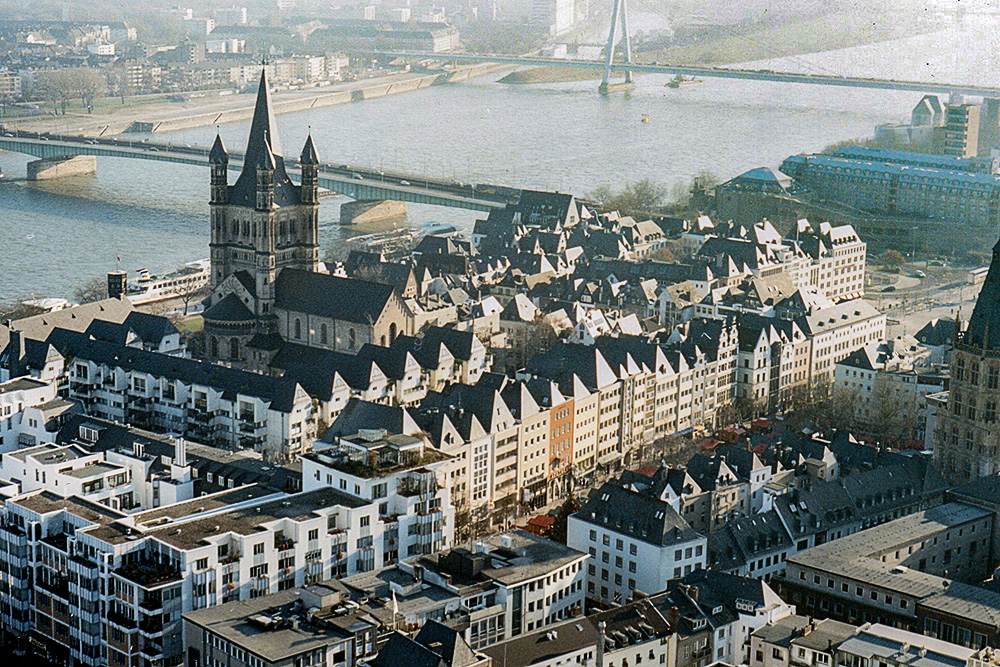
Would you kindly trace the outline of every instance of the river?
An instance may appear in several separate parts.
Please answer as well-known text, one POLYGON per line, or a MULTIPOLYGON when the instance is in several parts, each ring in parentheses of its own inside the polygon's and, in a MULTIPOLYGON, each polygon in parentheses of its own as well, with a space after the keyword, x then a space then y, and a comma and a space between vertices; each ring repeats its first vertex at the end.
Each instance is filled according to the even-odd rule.
MULTIPOLYGON (((815 151, 842 139, 870 136, 877 124, 903 120, 919 98, 918 94, 776 83, 754 83, 717 79, 678 90, 666 88, 667 75, 639 76, 634 92, 603 97, 596 93, 597 81, 521 86, 498 84, 500 73, 458 85, 433 87, 419 92, 278 117, 284 151, 296 155, 311 127, 322 160, 453 177, 466 182, 488 182, 587 194, 603 183, 614 187, 648 177, 668 187, 705 169, 724 179, 761 165, 776 167, 787 155, 815 151)), ((115 267, 118 255, 123 269, 167 270, 208 255, 208 173, 204 168, 101 158, 96 175, 34 185, 7 182, 0 185, 0 303, 28 296, 71 296, 75 285, 115 267)), ((960 27, 898 41, 754 63, 757 67, 927 80, 971 81, 998 84, 1000 20, 977 17, 960 27)), ((436 222, 468 228, 482 213, 411 205, 409 223, 422 228, 436 222)), ((339 201, 330 197, 321 207, 321 241, 327 248, 351 232, 337 225, 339 201)), ((209 145, 214 127, 156 136, 161 139, 209 145)), ((234 123, 220 128, 228 147, 242 149, 249 123, 234 123)), ((10 177, 23 176, 27 156, 0 153, 0 169, 10 177)))

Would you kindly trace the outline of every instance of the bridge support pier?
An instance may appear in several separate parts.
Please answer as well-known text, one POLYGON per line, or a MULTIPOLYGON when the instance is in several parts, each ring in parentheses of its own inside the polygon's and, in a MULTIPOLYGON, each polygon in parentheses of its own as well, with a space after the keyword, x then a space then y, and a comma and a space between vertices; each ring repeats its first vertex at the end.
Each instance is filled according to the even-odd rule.
POLYGON ((631 90, 634 86, 631 70, 625 70, 625 81, 616 83, 610 81, 612 64, 613 64, 617 44, 619 24, 620 23, 622 42, 625 53, 625 63, 632 64, 631 46, 628 29, 627 14, 627 0, 615 0, 614 2, 609 35, 606 47, 604 72, 599 89, 601 94, 631 90))
POLYGON ((96 157, 91 155, 79 155, 81 156, 44 158, 27 163, 27 180, 32 181, 48 180, 72 176, 96 174, 96 157))
POLYGON ((406 202, 387 200, 357 200, 343 203, 340 209, 340 225, 375 223, 404 219, 407 213, 406 202))

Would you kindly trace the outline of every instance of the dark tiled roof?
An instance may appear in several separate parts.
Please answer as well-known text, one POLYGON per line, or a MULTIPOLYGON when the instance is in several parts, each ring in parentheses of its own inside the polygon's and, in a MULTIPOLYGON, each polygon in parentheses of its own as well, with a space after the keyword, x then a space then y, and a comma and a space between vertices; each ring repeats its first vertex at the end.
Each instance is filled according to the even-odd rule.
POLYGON ((273 410, 290 413, 294 404, 297 384, 293 381, 235 369, 219 365, 94 340, 82 333, 57 328, 50 334, 48 342, 65 356, 87 359, 96 363, 194 384, 216 388, 232 399, 238 394, 256 397, 270 402, 273 410))
POLYGON ((245 166, 236 182, 229 190, 229 204, 252 208, 256 208, 257 178, 257 170, 252 167, 263 164, 269 168, 273 165, 274 202, 279 206, 295 205, 300 203, 300 189, 291 180, 286 171, 274 113, 272 108, 266 75, 266 71, 262 70, 253 118, 244 160, 245 166))
POLYGON ((700 537, 668 503, 650 495, 621 486, 619 482, 607 482, 595 493, 575 516, 579 519, 657 546, 664 546, 691 541, 700 537))
POLYGON ((965 344, 979 349, 1000 350, 1000 241, 994 246, 992 260, 986 278, 983 284, 966 330, 962 335, 961 341, 965 344))
POLYGON ((244 304, 236 293, 232 292, 214 304, 204 311, 203 317, 206 321, 223 322, 244 322, 251 321, 255 319, 253 312, 244 304))
POLYGON ((275 307, 284 310, 303 313, 371 326, 381 315, 393 295, 393 287, 382 284, 340 277, 297 269, 287 268, 279 273, 275 286, 276 298, 275 307))

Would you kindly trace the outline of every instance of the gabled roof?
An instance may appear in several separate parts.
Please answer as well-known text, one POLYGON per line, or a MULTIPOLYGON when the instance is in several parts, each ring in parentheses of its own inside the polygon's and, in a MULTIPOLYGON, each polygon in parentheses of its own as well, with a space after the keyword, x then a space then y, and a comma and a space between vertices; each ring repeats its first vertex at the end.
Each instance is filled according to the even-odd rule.
POLYGON ((203 312, 203 318, 208 321, 221 322, 242 322, 251 321, 256 319, 252 311, 246 306, 235 292, 231 292, 220 300, 212 305, 203 312))
POLYGON ((298 384, 293 381, 240 370, 220 365, 123 346, 93 339, 82 333, 57 328, 50 334, 47 342, 68 358, 81 358, 100 364, 192 384, 215 388, 233 400, 237 394, 256 397, 270 402, 272 409, 281 412, 290 412, 294 406, 298 384))
POLYGON ((279 273, 275 286, 275 308, 292 312, 298 312, 367 325, 373 325, 382 314, 393 294, 393 288, 387 285, 291 268, 286 268, 279 273))
POLYGON ((669 504, 650 493, 645 493, 623 486, 617 481, 611 481, 604 484, 597 492, 593 493, 582 509, 573 516, 578 519, 656 546, 664 547, 701 538, 669 504))

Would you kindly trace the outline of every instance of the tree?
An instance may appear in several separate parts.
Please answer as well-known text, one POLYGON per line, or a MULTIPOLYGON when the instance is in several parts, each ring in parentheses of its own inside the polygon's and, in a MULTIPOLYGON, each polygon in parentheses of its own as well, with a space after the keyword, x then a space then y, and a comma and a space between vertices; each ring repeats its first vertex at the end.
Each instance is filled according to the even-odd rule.
POLYGON ((104 96, 107 92, 107 83, 105 78, 98 70, 91 68, 77 68, 69 71, 71 72, 74 89, 83 104, 87 109, 89 114, 92 112, 93 104, 96 99, 104 96))
POLYGON ((593 192, 591 196, 601 202, 605 211, 617 211, 624 216, 641 217, 651 214, 663 205, 667 192, 665 188, 649 179, 645 179, 628 185, 618 192, 614 192, 606 185, 602 185, 593 192))
POLYGON ((76 288, 74 295, 75 300, 79 303, 83 304, 101 300, 107 298, 107 286, 104 278, 100 276, 94 276, 76 288))
POLYGON ((108 70, 106 77, 107 81, 107 87, 110 93, 120 98, 119 99, 123 107, 126 102, 126 98, 133 93, 131 80, 125 67, 115 67, 108 70))
POLYGON ((0 304, 0 322, 8 320, 12 321, 34 316, 46 312, 44 308, 29 303, 13 302, 8 304, 0 304))
POLYGON ((882 264, 886 269, 897 273, 905 263, 904 258, 901 253, 893 249, 888 249, 883 254, 881 260, 882 264))

